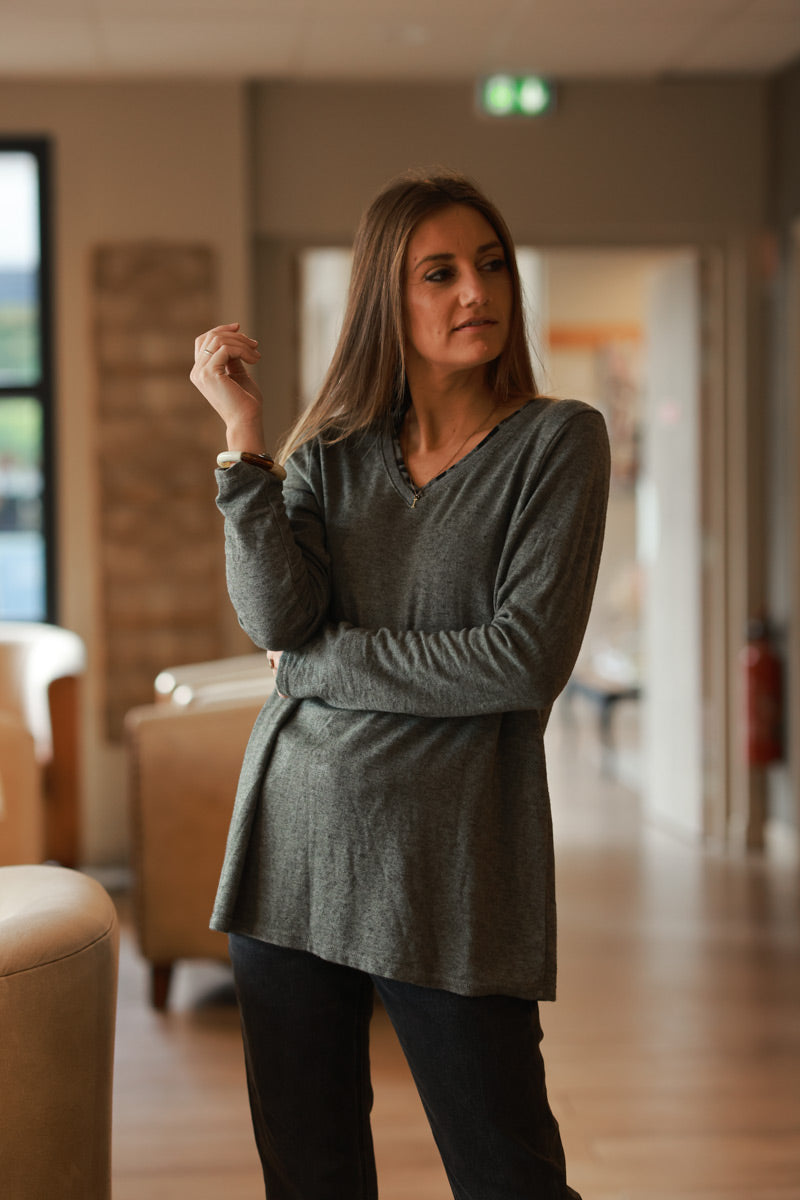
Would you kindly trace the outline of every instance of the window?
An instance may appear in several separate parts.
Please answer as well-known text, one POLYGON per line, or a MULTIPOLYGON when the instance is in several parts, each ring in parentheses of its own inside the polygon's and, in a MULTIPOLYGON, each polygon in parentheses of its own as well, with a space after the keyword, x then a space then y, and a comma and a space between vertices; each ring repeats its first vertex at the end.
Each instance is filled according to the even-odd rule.
POLYGON ((49 306, 49 272, 47 228, 47 144, 42 141, 8 141, 0 139, 0 619, 55 620, 51 429, 52 393, 49 306))

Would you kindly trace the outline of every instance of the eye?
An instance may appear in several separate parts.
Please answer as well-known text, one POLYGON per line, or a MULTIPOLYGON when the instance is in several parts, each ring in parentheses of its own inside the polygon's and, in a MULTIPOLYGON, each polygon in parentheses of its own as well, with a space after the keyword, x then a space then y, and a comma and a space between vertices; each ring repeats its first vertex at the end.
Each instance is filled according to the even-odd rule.
POLYGON ((448 267, 439 267, 429 272, 423 277, 425 282, 436 283, 440 283, 445 282, 452 277, 452 269, 448 267))
POLYGON ((506 268, 506 260, 502 257, 492 257, 481 264, 481 270, 491 273, 499 272, 506 268))

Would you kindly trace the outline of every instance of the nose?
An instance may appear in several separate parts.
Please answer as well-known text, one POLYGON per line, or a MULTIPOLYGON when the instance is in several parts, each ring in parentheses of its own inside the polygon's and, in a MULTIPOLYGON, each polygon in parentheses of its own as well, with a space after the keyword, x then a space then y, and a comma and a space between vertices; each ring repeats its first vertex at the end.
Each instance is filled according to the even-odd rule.
POLYGON ((488 302, 488 293, 484 275, 475 268, 471 267, 462 274, 461 302, 464 307, 478 307, 488 302))

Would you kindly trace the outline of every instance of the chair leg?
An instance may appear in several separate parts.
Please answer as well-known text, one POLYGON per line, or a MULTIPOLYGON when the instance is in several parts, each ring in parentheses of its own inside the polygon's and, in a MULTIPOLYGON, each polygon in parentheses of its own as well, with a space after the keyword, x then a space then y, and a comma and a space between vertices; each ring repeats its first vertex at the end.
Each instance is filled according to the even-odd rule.
POLYGON ((45 809, 45 858, 70 868, 77 867, 81 854, 80 767, 80 680, 76 677, 64 677, 52 681, 48 691, 53 740, 53 759, 45 765, 43 774, 45 809))
POLYGON ((151 977, 151 1004, 157 1011, 165 1011, 167 1007, 168 997, 173 970, 173 962, 152 964, 151 977))

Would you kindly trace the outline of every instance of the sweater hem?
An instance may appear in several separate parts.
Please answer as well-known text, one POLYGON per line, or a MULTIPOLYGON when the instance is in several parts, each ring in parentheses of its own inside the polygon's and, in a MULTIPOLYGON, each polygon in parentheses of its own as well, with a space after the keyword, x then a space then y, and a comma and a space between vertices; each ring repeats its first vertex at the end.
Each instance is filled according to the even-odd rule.
POLYGON ((546 980, 539 984, 508 977, 495 977, 490 981, 470 979, 445 972, 426 972, 402 963, 388 963, 380 956, 367 953, 351 953, 333 950, 299 934, 261 928, 257 931, 233 921, 216 920, 211 922, 211 928, 221 932, 248 937, 287 949, 308 953, 334 964, 360 971, 367 975, 465 996, 505 995, 527 1000, 554 1001, 556 996, 555 981, 546 980))

